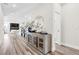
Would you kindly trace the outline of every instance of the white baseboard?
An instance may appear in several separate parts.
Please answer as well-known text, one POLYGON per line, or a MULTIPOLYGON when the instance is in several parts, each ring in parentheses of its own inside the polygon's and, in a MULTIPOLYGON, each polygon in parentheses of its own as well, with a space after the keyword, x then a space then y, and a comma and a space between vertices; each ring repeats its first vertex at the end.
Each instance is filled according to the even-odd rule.
POLYGON ((58 42, 54 42, 58 44, 58 45, 62 45, 62 44, 58 42))
POLYGON ((69 45, 71 44, 62 44, 62 45, 73 48, 79 50, 79 46, 69 45))

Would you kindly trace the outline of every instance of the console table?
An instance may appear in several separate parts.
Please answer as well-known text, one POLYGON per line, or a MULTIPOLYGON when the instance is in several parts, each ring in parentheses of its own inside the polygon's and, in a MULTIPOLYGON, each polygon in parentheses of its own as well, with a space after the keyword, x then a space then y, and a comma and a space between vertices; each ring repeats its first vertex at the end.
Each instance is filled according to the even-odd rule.
POLYGON ((28 43, 29 44, 35 48, 37 49, 44 54, 46 54, 51 51, 51 46, 52 40, 51 42, 52 38, 51 34, 46 34, 34 33, 29 33, 27 34, 28 40, 27 39, 28 43))

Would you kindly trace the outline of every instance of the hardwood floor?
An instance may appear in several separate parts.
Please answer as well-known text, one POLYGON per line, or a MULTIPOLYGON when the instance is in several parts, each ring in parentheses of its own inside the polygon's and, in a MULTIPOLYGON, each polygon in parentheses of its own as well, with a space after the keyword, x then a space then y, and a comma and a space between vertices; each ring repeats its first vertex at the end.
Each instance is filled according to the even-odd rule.
POLYGON ((62 45, 60 45, 56 44, 56 52, 60 53, 62 55, 79 55, 79 50, 72 48, 62 45))
MULTIPOLYGON (((4 39, 1 46, 0 47, 0 55, 44 55, 42 53, 34 48, 30 45, 28 46, 27 40, 22 37, 19 36, 15 34, 5 34, 4 37, 4 39)), ((73 49, 65 46, 61 46, 56 44, 56 51, 54 52, 50 52, 46 55, 79 55, 79 50, 73 49)))
POLYGON ((27 44, 25 44, 26 42, 22 37, 16 36, 13 34, 5 34, 4 37, 4 39, 0 49, 0 54, 3 55, 28 55, 33 54, 31 55, 35 54, 31 52, 27 46, 27 44))
POLYGON ((22 37, 15 34, 11 34, 13 33, 9 34, 5 34, 4 36, 4 39, 0 48, 0 55, 44 55, 42 53, 34 48, 33 48, 30 46, 28 46, 27 40, 22 37))

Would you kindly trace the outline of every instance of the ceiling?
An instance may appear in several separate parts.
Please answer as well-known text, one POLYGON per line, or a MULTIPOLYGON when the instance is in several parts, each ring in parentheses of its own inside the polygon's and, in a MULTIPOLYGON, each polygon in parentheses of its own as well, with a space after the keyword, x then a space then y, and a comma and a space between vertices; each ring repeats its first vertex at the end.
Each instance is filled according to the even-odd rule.
POLYGON ((27 20, 25 19, 29 19, 30 21, 31 17, 30 14, 31 16, 32 12, 44 5, 48 5, 47 4, 41 3, 2 3, 1 5, 4 17, 4 21, 5 23, 8 22, 17 22, 21 23, 25 21, 27 20))
MULTIPOLYGON (((2 9, 4 16, 7 16, 11 14, 16 14, 17 13, 18 14, 27 13, 39 6, 41 5, 45 5, 45 3, 3 3, 1 4, 2 8, 2 9)), ((65 5, 65 3, 61 3, 61 6, 65 5)), ((46 2, 46 4, 47 4, 47 3, 46 2)))
MULTIPOLYGON (((32 9, 39 5, 39 3, 2 3, 2 9, 4 16, 10 15, 10 14, 14 13, 18 13, 19 11, 19 13, 23 10, 25 10, 27 12, 32 9)), ((40 5, 41 5, 41 4, 40 3, 40 5)))

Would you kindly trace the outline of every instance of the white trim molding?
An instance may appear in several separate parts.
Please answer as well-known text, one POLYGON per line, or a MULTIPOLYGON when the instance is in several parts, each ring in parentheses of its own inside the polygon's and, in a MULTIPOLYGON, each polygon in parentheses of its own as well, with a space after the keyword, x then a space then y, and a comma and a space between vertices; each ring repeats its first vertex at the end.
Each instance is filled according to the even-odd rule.
POLYGON ((64 43, 66 44, 62 44, 62 45, 73 48, 79 50, 79 46, 72 45, 68 44, 64 43))

